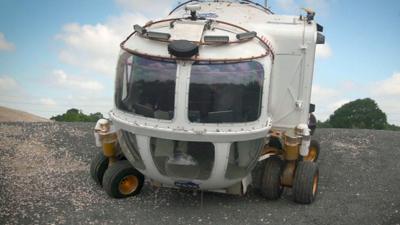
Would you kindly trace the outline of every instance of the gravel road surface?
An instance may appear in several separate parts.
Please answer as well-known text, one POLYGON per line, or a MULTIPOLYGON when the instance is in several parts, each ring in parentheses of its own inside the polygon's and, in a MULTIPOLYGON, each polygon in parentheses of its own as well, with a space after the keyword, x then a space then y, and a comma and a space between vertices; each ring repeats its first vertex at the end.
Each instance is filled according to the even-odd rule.
POLYGON ((285 190, 282 199, 275 201, 267 201, 253 191, 242 197, 211 193, 204 193, 202 205, 201 193, 168 189, 155 189, 146 184, 139 196, 127 199, 118 200, 109 198, 103 190, 92 181, 89 175, 89 166, 91 158, 100 150, 95 147, 92 132, 93 124, 74 123, 0 123, 0 224, 242 224, 400 224, 400 132, 360 130, 318 129, 315 138, 321 142, 322 152, 319 159, 320 173, 320 184, 317 200, 311 205, 300 205, 292 202, 291 190, 285 190))

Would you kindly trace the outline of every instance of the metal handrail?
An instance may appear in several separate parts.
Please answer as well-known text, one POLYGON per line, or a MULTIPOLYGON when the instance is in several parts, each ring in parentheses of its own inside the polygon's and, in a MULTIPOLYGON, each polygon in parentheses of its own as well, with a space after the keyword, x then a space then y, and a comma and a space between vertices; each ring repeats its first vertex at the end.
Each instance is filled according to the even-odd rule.
MULTIPOLYGON (((261 58, 271 54, 273 61, 275 56, 273 51, 268 43, 263 39, 257 35, 256 38, 263 44, 266 50, 264 54, 257 56, 245 58, 233 59, 203 59, 196 57, 189 59, 195 61, 202 61, 213 62, 217 61, 220 62, 243 61, 251 60, 261 58)), ((172 56, 168 57, 157 55, 152 55, 127 48, 125 44, 131 37, 138 32, 135 31, 129 35, 120 45, 121 49, 122 49, 132 54, 147 57, 155 58, 165 60, 178 59, 172 56)), ((155 24, 166 22, 175 21, 189 18, 173 18, 171 19, 166 19, 147 23, 143 28, 147 28, 155 24)), ((227 22, 218 20, 210 20, 210 21, 234 27, 240 29, 245 32, 251 32, 243 27, 227 22)), ((250 40, 241 40, 237 41, 233 41, 225 43, 217 43, 220 45, 236 44, 245 42, 250 40)), ((145 36, 141 37, 149 39, 156 41, 171 43, 171 41, 167 40, 162 40, 149 38, 145 36)), ((206 42, 194 42, 200 45, 214 45, 216 44, 204 43, 206 42)))

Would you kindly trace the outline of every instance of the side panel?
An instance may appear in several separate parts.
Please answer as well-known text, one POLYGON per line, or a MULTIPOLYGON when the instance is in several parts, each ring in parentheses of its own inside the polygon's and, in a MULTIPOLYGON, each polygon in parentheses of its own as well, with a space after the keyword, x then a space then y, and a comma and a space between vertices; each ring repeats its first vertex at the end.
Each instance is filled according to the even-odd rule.
MULTIPOLYGON (((287 31, 285 35, 275 33, 273 36, 276 48, 276 54, 272 70, 269 103, 269 112, 272 117, 273 128, 282 130, 293 128, 299 124, 303 123, 307 124, 308 122, 314 66, 316 41, 316 33, 315 26, 307 25, 302 27, 301 32, 294 34, 288 30, 293 30, 293 25, 286 25, 287 31), (296 40, 293 39, 295 35, 296 40)), ((283 31, 284 24, 281 24, 283 31)))
POLYGON ((304 58, 300 55, 276 55, 271 80, 271 87, 269 107, 273 122, 273 127, 281 127, 288 128, 293 127, 300 122, 303 111, 299 104, 301 100, 302 88, 300 87, 302 72, 304 58))

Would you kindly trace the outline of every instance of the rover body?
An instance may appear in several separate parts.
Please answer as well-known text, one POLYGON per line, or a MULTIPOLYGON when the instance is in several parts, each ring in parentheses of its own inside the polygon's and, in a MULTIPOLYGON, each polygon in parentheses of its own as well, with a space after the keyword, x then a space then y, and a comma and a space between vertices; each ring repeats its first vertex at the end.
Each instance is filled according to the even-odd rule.
POLYGON ((303 16, 276 15, 261 5, 248 1, 190 1, 179 6, 163 19, 134 26, 134 32, 121 43, 121 50, 116 70, 115 95, 115 106, 110 113, 110 120, 99 121, 96 127, 96 133, 103 147, 103 151, 92 163, 92 176, 112 197, 124 197, 138 194, 145 178, 153 185, 178 188, 212 191, 243 195, 251 184, 269 199, 279 198, 284 187, 294 188, 294 201, 311 204, 317 192, 318 170, 316 162, 320 146, 310 138, 315 127, 309 122, 314 108, 310 101, 316 45, 324 42, 322 27, 314 21, 314 12, 307 10, 303 16))

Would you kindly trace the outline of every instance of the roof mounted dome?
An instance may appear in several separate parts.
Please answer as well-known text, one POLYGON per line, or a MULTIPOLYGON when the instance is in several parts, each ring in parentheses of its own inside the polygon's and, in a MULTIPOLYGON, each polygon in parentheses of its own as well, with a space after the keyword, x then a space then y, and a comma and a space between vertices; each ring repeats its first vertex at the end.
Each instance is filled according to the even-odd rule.
POLYGON ((174 40, 176 41, 172 41, 168 46, 168 52, 172 55, 179 58, 189 58, 193 56, 198 55, 199 49, 198 45, 186 40, 174 40))

